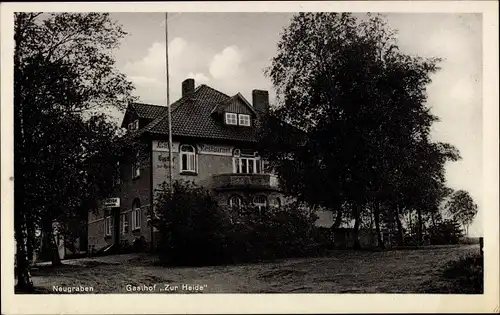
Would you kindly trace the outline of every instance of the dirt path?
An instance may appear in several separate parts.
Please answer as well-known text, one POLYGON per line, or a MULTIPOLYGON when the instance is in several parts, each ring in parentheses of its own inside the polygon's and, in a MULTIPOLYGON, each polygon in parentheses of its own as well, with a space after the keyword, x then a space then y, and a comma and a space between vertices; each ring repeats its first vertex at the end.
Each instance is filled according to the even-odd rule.
POLYGON ((377 252, 334 251, 329 257, 292 259, 269 263, 191 268, 169 268, 150 265, 153 258, 143 255, 121 255, 98 258, 86 258, 59 268, 43 266, 32 274, 35 285, 52 290, 53 285, 66 286, 85 285, 94 287, 94 293, 125 293, 138 288, 155 285, 153 292, 158 293, 188 293, 192 292, 257 293, 276 292, 283 293, 290 292, 313 293, 372 293, 416 293, 422 283, 438 276, 443 265, 450 260, 455 260, 468 253, 477 252, 479 246, 462 246, 458 247, 443 247, 430 249, 377 252))

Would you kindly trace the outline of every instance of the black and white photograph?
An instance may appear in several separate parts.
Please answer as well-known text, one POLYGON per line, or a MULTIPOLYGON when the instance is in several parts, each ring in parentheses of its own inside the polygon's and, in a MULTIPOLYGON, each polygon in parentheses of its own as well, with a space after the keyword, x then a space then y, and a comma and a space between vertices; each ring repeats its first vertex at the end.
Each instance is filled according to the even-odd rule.
MULTIPOLYGON (((319 293, 362 298, 366 294, 388 294, 483 297, 476 310, 498 311, 498 236, 498 152, 485 153, 498 147, 498 105, 485 103, 499 98, 497 85, 487 99, 485 89, 493 81, 486 65, 485 25, 498 24, 498 20, 485 22, 485 10, 499 5, 485 0, 479 10, 420 12, 368 9, 364 10, 300 9, 289 11, 266 9, 263 1, 257 10, 217 10, 216 4, 204 11, 190 9, 122 10, 116 5, 114 10, 58 9, 18 10, 2 6, 2 18, 8 15, 11 30, 5 34, 13 49, 7 56, 2 45, 2 71, 9 67, 10 85, 2 75, 2 245, 2 267, 3 288, 17 299, 111 294, 124 299, 147 295, 158 299, 190 294, 194 302, 199 295, 280 293, 292 300, 319 293), (487 293, 486 281, 493 284, 487 293), (3 102, 7 92, 11 102, 3 102)), ((498 66, 498 38, 494 38, 494 58, 498 66)), ((498 68, 490 66, 497 82, 498 68)))

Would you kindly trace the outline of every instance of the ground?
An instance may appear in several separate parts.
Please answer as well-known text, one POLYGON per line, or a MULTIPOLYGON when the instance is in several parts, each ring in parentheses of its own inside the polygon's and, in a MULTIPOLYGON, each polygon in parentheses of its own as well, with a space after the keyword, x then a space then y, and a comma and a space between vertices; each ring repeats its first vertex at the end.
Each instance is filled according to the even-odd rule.
POLYGON ((54 268, 46 264, 39 265, 32 273, 35 286, 46 289, 51 294, 54 286, 92 286, 95 293, 126 293, 135 286, 155 286, 154 293, 165 293, 174 289, 173 293, 187 293, 192 292, 182 285, 193 285, 192 290, 210 293, 264 293, 273 292, 286 293, 290 292, 305 293, 413 293, 422 292, 424 283, 442 281, 439 277, 442 272, 442 268, 449 260, 457 260, 466 254, 479 252, 479 245, 467 245, 465 246, 452 246, 432 247, 417 250, 367 251, 332 251, 327 257, 291 259, 265 263, 202 267, 162 267, 153 264, 156 257, 146 254, 129 254, 92 258, 84 258, 64 261, 64 266, 54 268))

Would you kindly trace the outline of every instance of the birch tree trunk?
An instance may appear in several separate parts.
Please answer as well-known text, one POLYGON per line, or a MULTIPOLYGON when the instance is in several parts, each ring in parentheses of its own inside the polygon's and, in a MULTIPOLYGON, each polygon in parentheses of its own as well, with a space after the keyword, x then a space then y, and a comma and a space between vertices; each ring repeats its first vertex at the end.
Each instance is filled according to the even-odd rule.
POLYGON ((353 213, 355 221, 354 225, 353 234, 354 241, 353 245, 354 249, 361 249, 361 246, 359 238, 359 230, 361 222, 360 212, 360 206, 358 203, 354 202, 352 208, 353 206, 353 213))
POLYGON ((379 248, 383 249, 385 248, 381 233, 380 224, 380 204, 377 202, 375 202, 373 206, 373 211, 375 226, 377 235, 378 245, 379 248))

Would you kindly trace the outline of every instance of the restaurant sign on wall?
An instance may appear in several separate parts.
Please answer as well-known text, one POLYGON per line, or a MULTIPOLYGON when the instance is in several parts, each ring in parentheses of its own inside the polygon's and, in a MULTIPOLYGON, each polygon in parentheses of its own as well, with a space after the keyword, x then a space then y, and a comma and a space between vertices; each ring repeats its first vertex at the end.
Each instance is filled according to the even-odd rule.
POLYGON ((233 149, 231 146, 218 145, 206 144, 199 144, 197 145, 198 153, 201 154, 221 155, 226 156, 232 156, 233 152, 232 153, 233 149))

